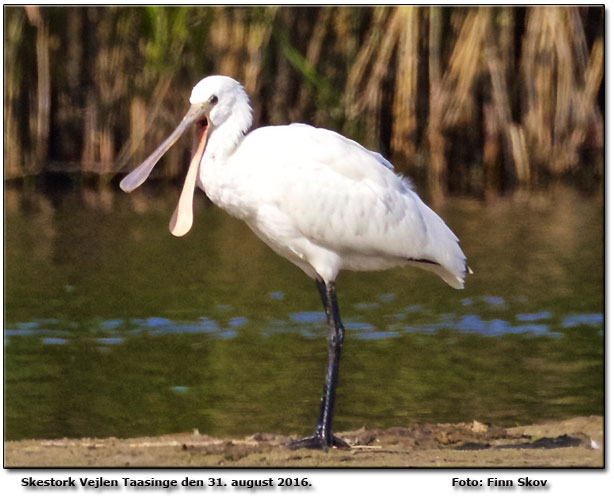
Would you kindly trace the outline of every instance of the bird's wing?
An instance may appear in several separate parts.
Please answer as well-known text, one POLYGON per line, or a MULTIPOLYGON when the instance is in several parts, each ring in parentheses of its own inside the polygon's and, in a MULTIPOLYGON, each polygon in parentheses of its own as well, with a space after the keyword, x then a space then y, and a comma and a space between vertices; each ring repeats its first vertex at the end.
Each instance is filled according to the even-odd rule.
POLYGON ((465 258, 453 233, 437 215, 421 201, 408 180, 394 173, 391 164, 381 156, 334 132, 305 125, 262 128, 247 136, 255 134, 260 147, 268 148, 267 166, 262 172, 270 176, 267 183, 269 206, 288 217, 288 225, 314 243, 337 253, 431 262, 444 268, 446 275, 441 277, 455 287, 461 285, 465 272, 465 258), (266 147, 268 142, 274 139, 277 145, 266 147))
POLYGON ((394 166, 380 154, 369 150, 358 143, 328 129, 317 128, 304 124, 296 123, 285 127, 275 127, 284 129, 290 139, 295 138, 299 141, 296 145, 309 150, 313 159, 322 164, 326 164, 341 174, 351 178, 358 179, 370 174, 377 173, 382 166, 394 172, 394 166), (339 161, 340 157, 344 159, 339 161))

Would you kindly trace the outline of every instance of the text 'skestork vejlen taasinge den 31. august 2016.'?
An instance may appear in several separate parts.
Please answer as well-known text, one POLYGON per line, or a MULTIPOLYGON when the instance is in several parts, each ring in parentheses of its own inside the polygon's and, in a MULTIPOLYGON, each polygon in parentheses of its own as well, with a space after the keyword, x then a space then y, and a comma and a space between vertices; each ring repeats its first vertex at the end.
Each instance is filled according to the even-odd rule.
POLYGON ((247 94, 238 82, 226 76, 208 76, 195 85, 190 98, 190 108, 174 132, 139 166, 122 180, 120 187, 129 193, 144 182, 159 159, 192 124, 196 126, 197 144, 178 203, 168 227, 174 236, 184 236, 191 229, 193 197, 196 183, 215 204, 246 223, 273 250, 296 265, 315 281, 326 312, 328 323, 328 361, 318 420, 311 436, 291 442, 289 448, 309 448, 348 447, 346 443, 332 435, 332 422, 340 356, 344 335, 335 288, 335 279, 340 270, 380 270, 403 265, 411 265, 434 272, 452 287, 461 289, 469 269, 457 238, 437 214, 422 202, 407 179, 395 174, 392 165, 379 154, 371 151, 335 132, 302 124, 263 127, 250 132, 252 113, 247 94))

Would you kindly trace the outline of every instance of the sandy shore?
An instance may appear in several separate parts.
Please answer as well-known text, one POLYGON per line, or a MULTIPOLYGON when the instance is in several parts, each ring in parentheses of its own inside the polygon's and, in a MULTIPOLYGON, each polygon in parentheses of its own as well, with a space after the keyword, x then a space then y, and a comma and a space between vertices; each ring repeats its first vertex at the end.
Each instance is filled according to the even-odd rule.
POLYGON ((427 424, 376 430, 363 429, 336 434, 351 444, 351 450, 332 449, 327 452, 308 450, 290 451, 283 446, 291 437, 271 434, 257 434, 244 438, 218 438, 196 433, 134 438, 27 440, 5 442, 5 467, 18 467, 602 467, 604 462, 603 437, 603 417, 591 416, 510 428, 489 426, 476 421, 459 424, 427 424))

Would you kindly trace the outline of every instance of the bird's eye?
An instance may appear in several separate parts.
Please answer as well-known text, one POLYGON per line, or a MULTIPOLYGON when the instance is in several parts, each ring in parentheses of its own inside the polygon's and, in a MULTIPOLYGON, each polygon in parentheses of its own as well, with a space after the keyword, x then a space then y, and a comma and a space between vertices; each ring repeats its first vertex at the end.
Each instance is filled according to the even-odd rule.
POLYGON ((212 95, 209 99, 209 103, 213 104, 214 106, 218 101, 218 97, 216 95, 212 95))

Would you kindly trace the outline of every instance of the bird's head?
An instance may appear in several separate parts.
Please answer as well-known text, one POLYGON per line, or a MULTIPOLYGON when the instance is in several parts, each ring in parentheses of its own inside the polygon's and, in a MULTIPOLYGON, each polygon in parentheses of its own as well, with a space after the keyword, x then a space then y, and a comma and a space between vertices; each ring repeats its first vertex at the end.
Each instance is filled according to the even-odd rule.
POLYGON ((190 107, 181 122, 166 140, 139 166, 121 181, 120 188, 129 193, 141 185, 148 177, 155 165, 165 153, 180 137, 187 129, 194 125, 196 130, 196 145, 178 205, 173 216, 169 227, 174 236, 183 236, 192 226, 192 200, 196 177, 209 138, 215 129, 219 128, 226 123, 231 123, 236 132, 242 135, 251 125, 251 110, 248 97, 240 83, 229 77, 216 75, 204 78, 193 88, 190 100, 190 107))
MULTIPOLYGON (((231 117, 235 119, 246 118, 245 113, 249 121, 247 128, 251 123, 251 111, 247 94, 239 82, 229 77, 216 75, 207 77, 203 79, 193 88, 190 100, 191 107, 199 110, 207 119, 209 124, 213 127, 219 127, 231 117)), ((239 125, 245 125, 242 121, 239 125)))

